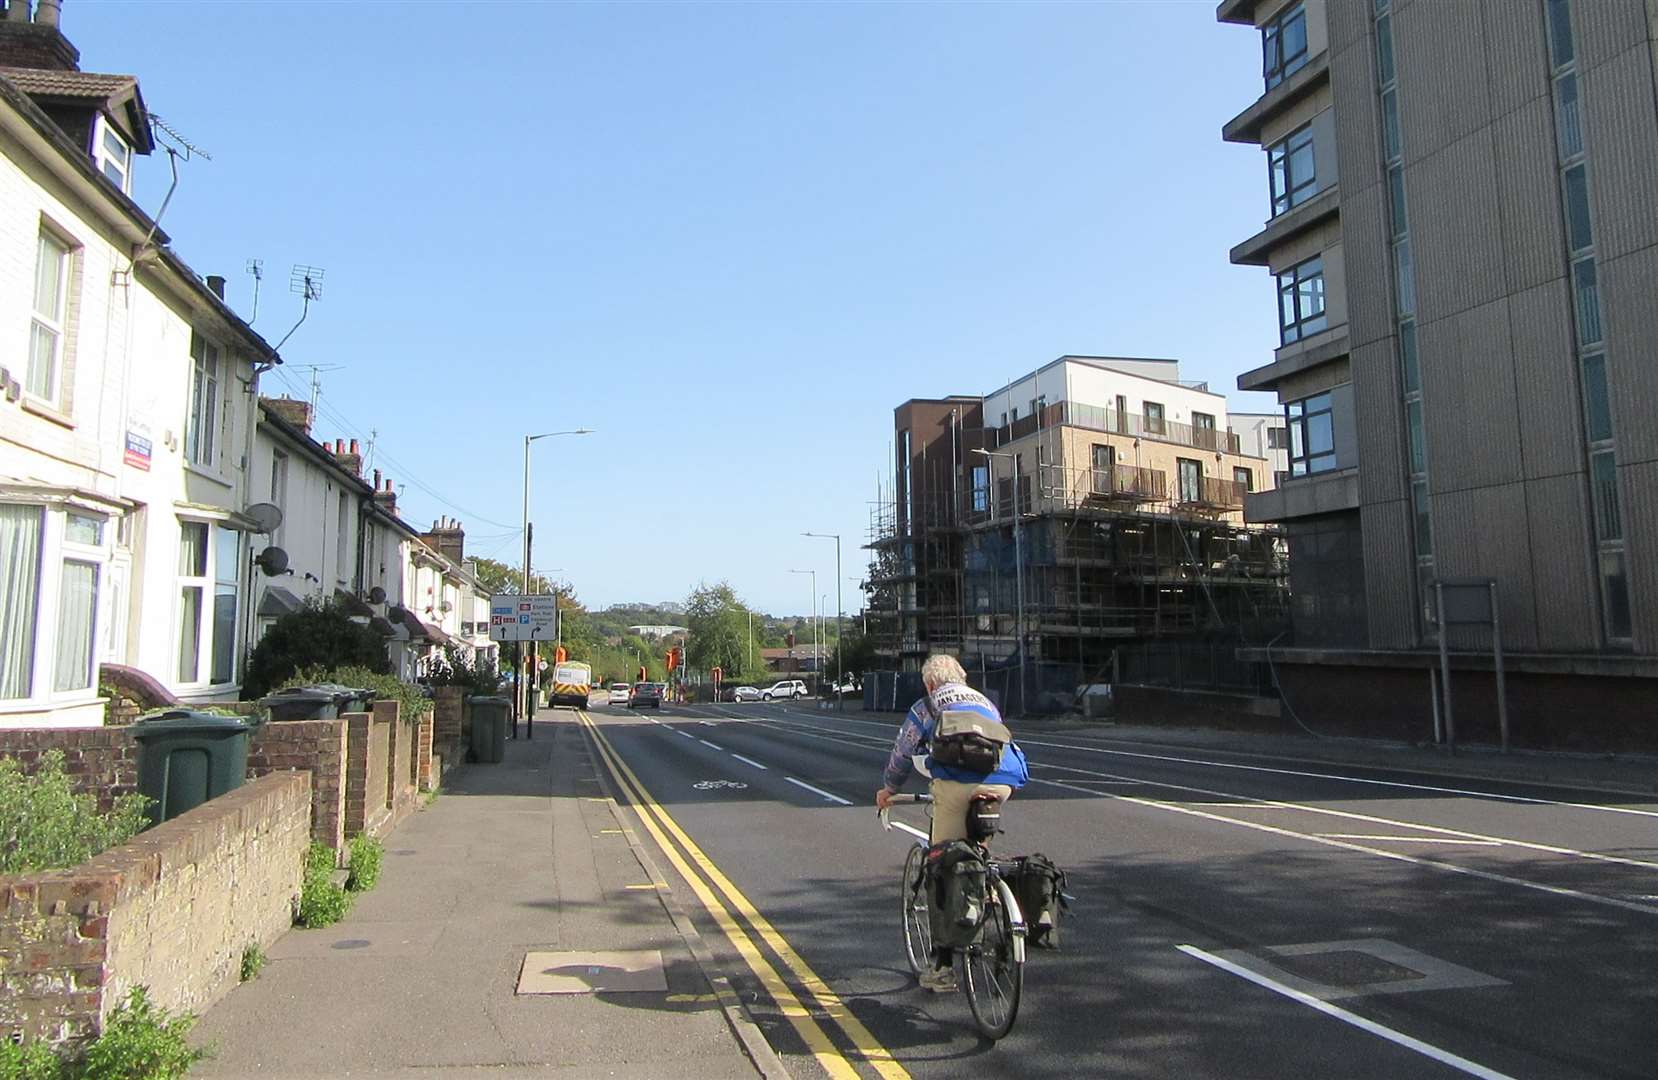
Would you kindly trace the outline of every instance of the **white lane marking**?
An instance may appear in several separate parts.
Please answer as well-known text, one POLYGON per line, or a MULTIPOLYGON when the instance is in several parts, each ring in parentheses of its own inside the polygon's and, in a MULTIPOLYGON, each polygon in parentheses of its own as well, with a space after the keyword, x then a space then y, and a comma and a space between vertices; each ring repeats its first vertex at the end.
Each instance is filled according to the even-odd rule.
POLYGON ((674 729, 676 734, 686 738, 694 740, 696 738, 689 733, 678 729, 674 729))
POLYGON ((850 801, 792 777, 784 777, 788 782, 819 795, 826 799, 842 805, 851 805, 850 801))
POLYGON ((1514 1080, 1509 1076, 1407 1035, 1281 983, 1191 945, 1183 944, 1176 947, 1182 952, 1224 971, 1304 1005, 1317 1011, 1481 1080, 1514 1080))
POLYGON ((1501 846, 1500 841, 1455 838, 1449 837, 1433 837, 1398 835, 1352 834, 1340 833, 1319 833, 1320 836, 1336 839, 1400 842, 1473 846, 1501 846))
POLYGON ((703 726, 716 726, 712 721, 706 720, 702 720, 698 722, 703 726))
POLYGON ((1210 813, 1176 803, 1099 791, 1060 781, 1033 778, 1032 783, 1041 783, 1090 794, 1106 799, 1121 801, 1275 835, 1299 839, 1314 843, 1356 852, 1541 892, 1560 897, 1658 916, 1658 909, 1622 900, 1559 886, 1555 886, 1351 842, 1210 813))
POLYGON ((913 827, 905 823, 897 821, 890 821, 889 824, 894 828, 899 829, 925 842, 930 842, 930 835, 922 830, 913 827))
POLYGON ((739 754, 733 753, 730 755, 737 760, 761 770, 767 770, 768 767, 758 762, 739 754))
POLYGON ((704 745, 714 749, 723 751, 723 747, 716 744, 705 739, 699 739, 698 741, 704 745))

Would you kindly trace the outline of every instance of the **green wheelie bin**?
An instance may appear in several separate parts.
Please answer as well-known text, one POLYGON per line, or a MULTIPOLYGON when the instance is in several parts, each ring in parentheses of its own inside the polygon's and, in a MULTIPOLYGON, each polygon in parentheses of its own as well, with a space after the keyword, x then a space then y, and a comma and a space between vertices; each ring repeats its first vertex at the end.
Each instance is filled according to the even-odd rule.
POLYGON ((138 744, 138 791, 150 800, 146 813, 153 825, 171 819, 243 784, 246 774, 250 727, 242 718, 180 708, 146 716, 133 723, 132 733, 138 744))

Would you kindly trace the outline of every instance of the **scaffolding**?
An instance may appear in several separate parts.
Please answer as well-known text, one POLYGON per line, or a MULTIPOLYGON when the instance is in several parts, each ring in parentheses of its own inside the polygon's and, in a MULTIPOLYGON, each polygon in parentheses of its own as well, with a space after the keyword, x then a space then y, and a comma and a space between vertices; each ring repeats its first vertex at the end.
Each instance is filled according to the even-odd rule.
MULTIPOLYGON (((1127 647, 1182 641, 1260 643, 1288 626, 1287 569, 1283 536, 1277 529, 1242 522, 1243 485, 1207 476, 1169 483, 1161 470, 1114 464, 1097 468, 1042 467, 1018 478, 1017 500, 1012 478, 964 492, 954 482, 936 498, 922 497, 909 506, 880 500, 870 508, 868 618, 876 654, 897 669, 912 669, 928 651, 950 651, 989 680, 993 669, 1055 669, 1054 686, 1105 680, 1127 647), (1024 580, 1023 624, 1018 603, 1020 569, 1024 580), (1022 536, 1015 542, 1015 504, 1022 536)), ((1040 689, 1031 696, 1030 711, 1040 710, 1040 689)))

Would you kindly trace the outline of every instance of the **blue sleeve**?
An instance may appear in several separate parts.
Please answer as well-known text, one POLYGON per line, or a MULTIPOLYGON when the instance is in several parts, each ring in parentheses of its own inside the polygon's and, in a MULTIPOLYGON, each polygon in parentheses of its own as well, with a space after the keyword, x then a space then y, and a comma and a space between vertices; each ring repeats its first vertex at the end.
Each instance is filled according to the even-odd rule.
POLYGON ((886 789, 895 792, 900 791, 914 771, 912 756, 920 751, 921 746, 926 742, 928 731, 918 713, 919 703, 911 709, 902 722, 891 753, 883 772, 883 784, 886 789))

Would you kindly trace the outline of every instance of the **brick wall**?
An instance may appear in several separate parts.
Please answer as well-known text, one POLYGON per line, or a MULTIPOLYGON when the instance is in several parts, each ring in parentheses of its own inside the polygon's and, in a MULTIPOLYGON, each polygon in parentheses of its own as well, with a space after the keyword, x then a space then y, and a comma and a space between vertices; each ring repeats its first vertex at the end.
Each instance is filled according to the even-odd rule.
POLYGON ((105 723, 111 725, 128 725, 145 713, 179 705, 178 699, 157 680, 139 669, 122 665, 104 664, 99 667, 99 684, 101 692, 107 693, 105 709, 105 723))
POLYGON ((422 717, 419 725, 416 755, 416 765, 417 785, 420 791, 427 792, 434 790, 442 781, 433 766, 434 715, 428 710, 422 717))
POLYGON ((0 729, 0 755, 19 759, 26 773, 33 773, 43 752, 56 748, 64 753, 66 770, 78 791, 93 794, 98 800, 100 808, 107 811, 117 796, 135 791, 137 782, 137 744, 125 727, 106 728, 52 729, 0 729))
POLYGON ((0 877, 0 898, 7 904, 0 920, 0 1031, 59 1042, 89 1039, 131 987, 144 984, 157 1004, 199 1013, 238 983, 242 950, 251 943, 267 946, 290 926, 309 834, 310 788, 308 775, 294 772, 264 777, 144 833, 134 841, 72 869, 0 877))
POLYGON ((303 770, 311 773, 312 809, 311 838, 337 849, 343 846, 345 835, 345 815, 347 752, 347 726, 345 721, 337 720, 287 721, 263 724, 253 732, 250 743, 247 775, 251 778, 282 771, 303 770))

